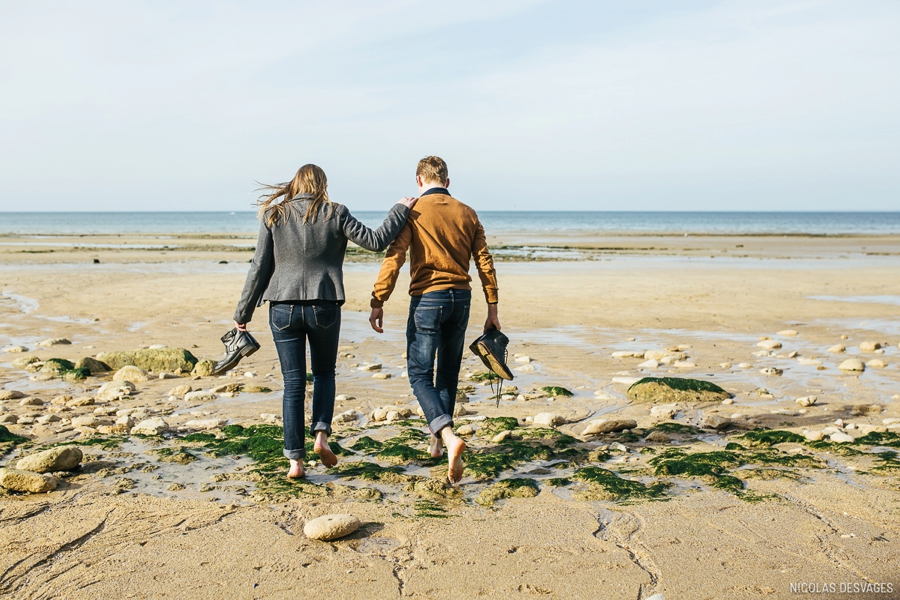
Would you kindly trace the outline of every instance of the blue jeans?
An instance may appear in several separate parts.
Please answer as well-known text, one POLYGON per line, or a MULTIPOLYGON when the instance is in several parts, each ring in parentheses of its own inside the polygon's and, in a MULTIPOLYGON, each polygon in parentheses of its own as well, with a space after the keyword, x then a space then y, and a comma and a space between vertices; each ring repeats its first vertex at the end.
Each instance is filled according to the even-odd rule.
POLYGON ((413 391, 424 412, 432 434, 439 435, 440 430, 447 426, 452 426, 459 374, 471 302, 470 290, 450 289, 426 293, 420 296, 412 296, 407 327, 408 376, 413 391), (435 359, 437 359, 437 367, 435 372, 435 359))
POLYGON ((284 454, 287 458, 298 460, 305 458, 304 424, 305 416, 304 411, 306 380, 306 340, 309 340, 311 369, 313 376, 313 391, 311 435, 320 430, 330 434, 335 400, 335 370, 339 338, 341 309, 336 303, 324 301, 298 303, 270 303, 270 324, 279 359, 284 382, 283 398, 284 454))

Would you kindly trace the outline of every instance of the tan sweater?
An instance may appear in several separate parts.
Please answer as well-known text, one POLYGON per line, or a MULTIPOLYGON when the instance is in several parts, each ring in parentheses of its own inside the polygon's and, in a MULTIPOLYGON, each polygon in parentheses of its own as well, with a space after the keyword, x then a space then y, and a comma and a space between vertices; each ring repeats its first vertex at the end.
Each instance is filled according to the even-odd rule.
POLYGON ((492 257, 488 249, 483 228, 474 210, 447 194, 423 194, 410 212, 406 224, 388 248, 372 295, 371 306, 375 308, 383 306, 393 290, 409 249, 411 280, 409 294, 414 296, 445 289, 471 289, 469 272, 470 258, 474 259, 487 302, 498 303, 497 279, 492 257))

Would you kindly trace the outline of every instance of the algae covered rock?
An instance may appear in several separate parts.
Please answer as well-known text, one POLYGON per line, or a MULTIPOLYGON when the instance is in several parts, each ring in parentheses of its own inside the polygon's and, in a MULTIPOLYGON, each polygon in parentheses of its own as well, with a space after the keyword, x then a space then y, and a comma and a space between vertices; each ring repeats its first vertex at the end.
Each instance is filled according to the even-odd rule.
POLYGON ((85 369, 92 375, 111 371, 112 369, 109 365, 101 361, 91 357, 84 357, 75 364, 75 369, 85 369))
POLYGON ((32 493, 44 493, 54 490, 58 484, 58 480, 51 476, 22 470, 5 468, 0 468, 0 486, 12 491, 32 493))
POLYGON ((80 449, 72 446, 62 446, 53 448, 27 456, 18 460, 16 464, 16 469, 38 473, 44 473, 60 471, 69 471, 75 469, 82 462, 83 454, 80 449))
POLYGON ((647 377, 639 380, 630 386, 627 393, 629 399, 639 402, 664 403, 685 402, 719 402, 724 399, 733 397, 732 395, 717 385, 707 381, 694 379, 667 377, 656 378, 652 377, 647 377))
POLYGON ((57 377, 70 370, 74 369, 75 365, 68 360, 57 358, 51 358, 44 362, 43 366, 39 370, 40 373, 57 377))
POLYGON ((539 492, 539 488, 536 480, 525 478, 516 478, 510 479, 502 480, 482 491, 475 501, 483 506, 491 506, 496 501, 501 499, 514 497, 521 498, 531 498, 537 496, 539 492))
POLYGON ((215 372, 217 363, 210 359, 203 359, 196 362, 191 371, 191 375, 196 376, 212 376, 215 372))
POLYGON ((98 360, 117 370, 128 365, 136 366, 146 371, 156 372, 167 371, 175 371, 179 369, 184 372, 191 371, 199 360, 188 350, 181 348, 154 348, 120 352, 107 352, 96 355, 98 360))
POLYGON ((309 521, 304 525, 304 534, 310 539, 327 541, 337 539, 351 534, 361 527, 361 522, 355 516, 348 514, 332 514, 316 518, 309 521))

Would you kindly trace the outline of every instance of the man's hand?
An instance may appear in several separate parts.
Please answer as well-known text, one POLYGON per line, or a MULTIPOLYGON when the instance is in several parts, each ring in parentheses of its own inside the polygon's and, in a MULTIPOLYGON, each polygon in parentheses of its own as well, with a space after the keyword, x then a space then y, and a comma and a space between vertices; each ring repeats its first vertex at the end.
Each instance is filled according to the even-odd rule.
POLYGON ((245 323, 238 323, 236 320, 234 323, 237 330, 245 332, 247 332, 247 324, 245 323))
POLYGON ((406 206, 411 209, 415 205, 418 200, 418 197, 405 197, 400 199, 397 203, 402 204, 406 206))
POLYGON ((501 330, 501 327, 498 315, 498 306, 495 302, 495 304, 488 304, 488 313, 487 318, 484 325, 484 332, 492 328, 499 330, 501 330))
POLYGON ((372 308, 371 311, 369 321, 372 327, 375 331, 379 333, 383 333, 383 315, 384 313, 383 308, 372 308))

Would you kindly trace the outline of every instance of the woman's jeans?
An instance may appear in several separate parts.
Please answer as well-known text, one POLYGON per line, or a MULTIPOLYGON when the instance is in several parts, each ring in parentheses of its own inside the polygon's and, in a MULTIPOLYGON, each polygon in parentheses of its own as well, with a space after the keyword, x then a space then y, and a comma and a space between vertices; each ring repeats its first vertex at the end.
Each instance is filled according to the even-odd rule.
POLYGON ((450 289, 426 293, 420 296, 412 296, 407 327, 408 376, 413 391, 424 412, 432 434, 438 435, 442 428, 453 425, 453 415, 458 384, 458 379, 470 309, 471 294, 469 290, 450 289), (437 359, 437 368, 435 373, 435 359, 437 359))
POLYGON ((337 303, 324 301, 313 301, 298 303, 270 303, 270 324, 279 359, 284 382, 283 398, 284 454, 289 459, 301 460, 306 456, 304 438, 305 417, 304 410, 306 379, 306 340, 309 339, 311 369, 313 377, 313 390, 311 435, 320 430, 330 434, 335 400, 335 370, 340 328, 340 308, 337 303))

